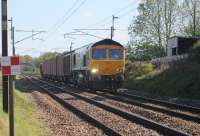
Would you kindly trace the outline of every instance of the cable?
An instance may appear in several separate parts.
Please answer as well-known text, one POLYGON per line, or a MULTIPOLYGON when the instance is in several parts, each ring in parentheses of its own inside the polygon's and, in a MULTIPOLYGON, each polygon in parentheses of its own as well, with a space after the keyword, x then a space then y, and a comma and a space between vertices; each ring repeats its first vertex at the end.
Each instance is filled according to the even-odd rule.
POLYGON ((24 49, 20 48, 16 48, 21 51, 17 51, 21 53, 20 54, 26 53, 29 52, 38 52, 38 50, 34 48, 28 48, 24 49))
MULTIPOLYGON (((108 24, 108 22, 112 21, 110 20, 109 20, 112 16, 113 15, 119 14, 119 13, 124 11, 124 9, 126 9, 130 7, 133 2, 132 2, 127 5, 121 8, 115 12, 113 12, 115 13, 111 15, 106 17, 99 21, 93 24, 86 26, 86 28, 89 27, 93 26, 93 27, 98 25, 103 26, 99 24, 104 23, 103 25, 108 24), (105 21, 106 21, 106 22, 105 23, 105 21)), ((85 27, 84 26, 84 28, 85 28, 85 27)))
MULTIPOLYGON (((20 40, 15 42, 15 45, 23 41, 29 39, 34 37, 32 36, 35 36, 39 34, 43 33, 43 31, 39 31, 41 32, 38 32, 29 36, 26 37, 20 40)), ((41 40, 41 39, 40 38, 40 40, 41 40)))
POLYGON ((100 31, 111 30, 109 29, 96 29, 92 28, 94 29, 73 29, 76 31, 80 30, 81 31, 89 30, 92 31, 100 31))
MULTIPOLYGON (((84 5, 87 0, 83 0, 78 6, 79 0, 76 0, 74 4, 72 6, 65 14, 62 20, 63 21, 58 24, 58 22, 55 26, 54 24, 55 29, 53 29, 52 33, 49 34, 45 40, 45 41, 50 37, 55 34, 57 30, 59 30, 60 27, 64 24, 84 5)), ((114 15, 122 13, 120 16, 124 15, 126 12, 126 14, 130 12, 130 7, 131 7, 133 2, 132 2, 127 5, 119 9, 115 12, 112 15, 114 15)), ((95 26, 99 25, 103 23, 103 25, 108 24, 110 21, 111 23, 111 14, 110 16, 108 16, 99 21, 98 22, 91 25, 89 25, 83 28, 89 28, 87 27, 95 26)), ((82 34, 89 35, 100 39, 104 39, 103 38, 95 35, 92 35, 86 32, 81 32, 82 34)), ((132 12, 132 9, 131 10, 132 12)))
MULTIPOLYGON (((122 18, 128 15, 133 12, 133 8, 129 10, 123 14, 119 15, 120 18, 122 18)), ((133 17, 135 17, 134 15, 133 17)))
POLYGON ((47 32, 45 31, 32 30, 24 30, 18 29, 14 31, 19 32, 30 33, 33 32, 47 32))
MULTIPOLYGON (((87 29, 90 30, 98 30, 100 29, 88 29, 89 26, 91 28, 91 26, 93 27, 98 25, 99 26, 104 26, 109 23, 111 22, 111 15, 109 16, 108 16, 104 18, 100 21, 98 21, 98 22, 91 25, 90 25, 87 26, 82 29, 77 29, 79 30, 83 30, 87 31, 87 29)), ((122 13, 124 14, 120 15, 120 17, 123 16, 124 18, 125 14, 129 14, 128 13, 132 12, 133 9, 131 8, 131 11, 129 7, 133 6, 132 5, 133 2, 132 2, 127 5, 119 9, 113 14, 112 15, 116 15, 117 14, 122 13)), ((107 30, 111 30, 109 29, 104 29, 107 30)), ((98 38, 100 38, 99 36, 98 38)))
MULTIPOLYGON (((120 19, 130 14, 129 13, 131 13, 133 11, 133 8, 129 9, 127 12, 124 12, 124 11, 127 11, 125 10, 123 11, 123 12, 120 12, 124 14, 119 14, 119 15, 117 15, 120 19), (124 13, 123 12, 124 12, 124 13)), ((103 27, 103 26, 106 26, 107 24, 110 23, 110 20, 107 21, 105 22, 104 23, 98 26, 102 26, 103 27)), ((116 15, 116 14, 115 15, 116 15)))
POLYGON ((66 18, 65 19, 60 26, 62 25, 72 16, 84 5, 87 0, 83 0, 77 8, 66 18))
POLYGON ((94 37, 100 39, 104 39, 104 38, 96 35, 85 32, 84 32, 80 29, 81 30, 77 29, 74 29, 74 32, 69 33, 65 33, 64 36, 65 37, 67 36, 65 35, 74 36, 85 36, 86 35, 94 37))
MULTIPOLYGON (((70 19, 70 17, 71 17, 84 5, 87 0, 83 0, 78 6, 78 7, 74 9, 71 13, 72 14, 68 14, 70 15, 66 17, 62 22, 62 23, 57 26, 53 32, 52 36, 54 33, 55 35, 55 33, 66 21, 70 19)), ((45 40, 45 41, 51 36, 52 35, 48 36, 45 40)))
POLYGON ((56 23, 47 31, 51 31, 50 30, 55 28, 56 27, 60 24, 60 20, 61 22, 63 18, 67 18, 66 17, 71 11, 71 9, 72 11, 74 7, 78 4, 79 0, 77 0, 72 4, 71 8, 68 9, 65 13, 57 22, 58 23, 56 23))
POLYGON ((91 34, 89 34, 89 33, 78 30, 76 30, 86 35, 88 35, 96 38, 103 39, 105 38, 98 36, 91 34))

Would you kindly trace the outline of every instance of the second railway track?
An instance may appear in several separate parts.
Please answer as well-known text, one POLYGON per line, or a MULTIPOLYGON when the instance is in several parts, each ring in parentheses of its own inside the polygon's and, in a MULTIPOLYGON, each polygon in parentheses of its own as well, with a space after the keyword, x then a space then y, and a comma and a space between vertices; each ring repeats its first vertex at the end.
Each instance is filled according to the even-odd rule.
MULTIPOLYGON (((56 96, 56 92, 52 92, 48 90, 57 90, 57 91, 69 94, 77 98, 85 101, 86 102, 101 108, 107 111, 130 121, 141 125, 145 127, 156 131, 161 134, 168 135, 191 135, 182 131, 171 128, 166 126, 167 125, 160 124, 154 121, 148 119, 139 115, 120 109, 114 106, 108 105, 98 101, 91 99, 77 93, 72 92, 67 90, 63 88, 65 87, 60 87, 54 84, 51 84, 45 81, 39 80, 34 78, 35 79, 31 79, 35 81, 32 81, 38 84, 36 85, 38 85, 47 91, 52 97, 56 97, 57 100, 58 99, 63 99, 61 98, 57 98, 59 96, 56 96)), ((59 100, 61 101, 63 100, 59 100)), ((104 127, 106 127, 105 125, 104 127)), ((112 132, 112 129, 111 130, 112 132)))
MULTIPOLYGON (((191 121, 195 122, 200 123, 200 118, 197 114, 196 116, 196 112, 193 113, 195 113, 194 115, 189 113, 185 113, 181 111, 182 112, 177 111, 177 109, 175 110, 169 108, 158 106, 147 104, 146 103, 135 100, 133 99, 135 98, 128 98, 123 95, 117 94, 113 95, 108 93, 99 93, 95 92, 87 91, 88 92, 99 95, 100 96, 110 99, 117 101, 118 101, 132 105, 134 105, 147 109, 152 110, 158 112, 159 112, 170 115, 171 116, 172 116, 184 119, 185 120, 191 121)), ((188 112, 187 110, 183 110, 183 111, 187 111, 188 112)))
POLYGON ((129 98, 139 100, 141 100, 155 104, 160 104, 158 105, 166 106, 168 108, 177 109, 175 110, 180 110, 193 113, 198 114, 200 114, 200 108, 196 107, 194 107, 186 105, 179 104, 166 101, 156 99, 140 96, 131 94, 123 93, 119 93, 119 95, 129 98))

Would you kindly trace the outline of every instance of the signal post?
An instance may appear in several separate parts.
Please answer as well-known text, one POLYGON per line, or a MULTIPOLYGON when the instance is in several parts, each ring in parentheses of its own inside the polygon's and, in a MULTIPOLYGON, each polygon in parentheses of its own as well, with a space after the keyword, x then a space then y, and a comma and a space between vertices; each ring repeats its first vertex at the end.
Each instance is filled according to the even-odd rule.
POLYGON ((2 57, 2 72, 3 76, 9 76, 9 130, 10 136, 14 136, 14 95, 13 97, 14 93, 13 80, 15 75, 17 75, 21 73, 21 71, 19 63, 19 56, 13 56, 9 57, 2 57))
MULTIPOLYGON (((7 32, 8 34, 7 30, 8 26, 7 25, 7 0, 2 0, 1 2, 2 6, 1 4, 2 8, 2 57, 8 56, 8 39, 7 32)), ((6 113, 8 113, 8 76, 6 75, 2 75, 2 79, 3 95, 3 111, 6 113)))

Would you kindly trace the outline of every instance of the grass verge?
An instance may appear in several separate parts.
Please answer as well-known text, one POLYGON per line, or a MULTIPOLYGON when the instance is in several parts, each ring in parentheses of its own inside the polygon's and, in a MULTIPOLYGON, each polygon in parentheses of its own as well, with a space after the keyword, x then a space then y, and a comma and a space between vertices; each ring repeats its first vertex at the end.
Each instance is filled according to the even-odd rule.
MULTIPOLYGON (((38 110, 36 105, 32 100, 32 98, 30 94, 21 92, 20 90, 15 90, 14 95, 14 113, 15 119, 14 117, 15 127, 15 136, 46 136, 50 135, 49 130, 46 128, 44 128, 44 124, 39 120, 38 115, 39 115, 38 110)), ((2 110, 2 85, 0 80, 0 109, 1 107, 0 114, 0 135, 5 136, 9 135, 8 130, 8 115, 3 113, 2 110)))

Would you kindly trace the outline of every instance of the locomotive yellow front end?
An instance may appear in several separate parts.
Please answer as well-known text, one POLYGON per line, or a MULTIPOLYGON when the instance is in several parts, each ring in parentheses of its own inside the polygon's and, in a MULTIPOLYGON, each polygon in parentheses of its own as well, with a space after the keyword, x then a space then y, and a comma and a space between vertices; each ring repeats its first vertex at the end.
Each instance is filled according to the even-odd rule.
POLYGON ((89 67, 91 76, 94 86, 98 87, 99 88, 108 88, 114 90, 121 87, 124 79, 125 63, 125 50, 123 46, 117 42, 107 39, 109 40, 102 41, 99 43, 97 43, 92 46, 89 51, 89 67))

